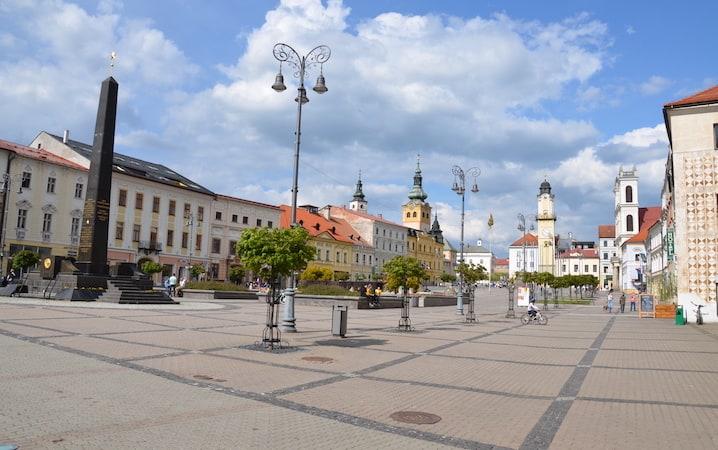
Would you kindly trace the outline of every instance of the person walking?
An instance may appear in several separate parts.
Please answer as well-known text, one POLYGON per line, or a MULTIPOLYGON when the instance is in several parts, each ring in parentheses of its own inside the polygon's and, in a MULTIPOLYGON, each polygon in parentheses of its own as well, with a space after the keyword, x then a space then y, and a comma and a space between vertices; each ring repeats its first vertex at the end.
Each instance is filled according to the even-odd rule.
POLYGON ((611 289, 608 294, 607 299, 606 310, 610 313, 612 312, 613 302, 613 290, 611 289))
POLYGON ((636 295, 635 293, 630 295, 630 307, 629 311, 631 312, 635 312, 636 310, 636 295))
POLYGON ((177 279, 176 275, 174 273, 169 277, 170 296, 176 296, 177 279))
POLYGON ((376 300, 374 294, 375 296, 373 285, 369 284, 366 289, 366 295, 368 299, 370 307, 374 307, 375 305, 376 300))
POLYGON ((626 312, 625 311, 626 298, 625 293, 622 293, 620 299, 619 298, 620 312, 622 313, 626 312))

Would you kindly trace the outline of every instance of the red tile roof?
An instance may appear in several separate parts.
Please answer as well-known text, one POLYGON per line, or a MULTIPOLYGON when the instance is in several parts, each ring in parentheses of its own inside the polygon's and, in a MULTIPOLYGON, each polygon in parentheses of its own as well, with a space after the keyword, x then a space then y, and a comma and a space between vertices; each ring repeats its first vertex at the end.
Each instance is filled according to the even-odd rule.
POLYGON ((717 85, 707 89, 696 93, 692 95, 676 101, 664 104, 664 107, 669 108, 699 105, 703 104, 718 103, 718 85, 717 85))
POLYGON ((657 206, 653 207, 639 208, 639 232, 624 243, 642 243, 646 241, 650 227, 654 225, 661 218, 661 207, 657 206))
POLYGON ((509 259, 507 258, 496 258, 495 261, 495 266, 508 266, 509 264, 509 259))
MULTIPOLYGON (((336 240, 342 242, 356 245, 369 246, 369 244, 362 240, 360 235, 346 220, 334 217, 328 219, 319 213, 315 213, 303 208, 297 208, 297 222, 313 237, 319 236, 323 233, 327 233, 336 240)), ((280 223, 280 228, 289 228, 291 219, 291 207, 287 205, 280 205, 281 214, 280 223)))
POLYGON ((599 225, 598 228, 598 234, 599 238, 615 238, 615 225, 599 225))
POLYGON ((526 246, 538 246, 538 241, 537 236, 529 233, 524 236, 523 236, 511 244, 510 247, 524 246, 524 241, 526 246))
POLYGON ((43 149, 38 149, 18 144, 3 140, 0 140, 0 149, 9 151, 23 157, 42 161, 46 161, 50 163, 67 167, 86 172, 86 168, 78 164, 47 151, 43 149))
POLYGON ((559 255, 559 258, 582 257, 585 258, 598 258, 598 253, 596 249, 570 249, 562 251, 559 255))
POLYGON ((329 205, 332 210, 336 209, 340 210, 345 213, 351 214, 357 216, 384 223, 391 225, 407 228, 403 225, 385 219, 381 216, 372 215, 367 213, 348 209, 343 207, 333 205, 329 205))

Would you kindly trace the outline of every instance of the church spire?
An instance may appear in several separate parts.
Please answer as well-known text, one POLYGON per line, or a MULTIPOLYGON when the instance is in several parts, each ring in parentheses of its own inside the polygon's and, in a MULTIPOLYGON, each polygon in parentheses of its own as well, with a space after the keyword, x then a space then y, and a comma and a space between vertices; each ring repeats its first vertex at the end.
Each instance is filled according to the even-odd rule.
POLYGON ((414 176, 413 181, 414 181, 413 186, 408 196, 409 200, 417 200, 424 201, 428 196, 423 189, 422 184, 422 173, 420 167, 420 156, 418 153, 417 158, 417 165, 414 176))
POLYGON ((367 212, 368 203, 365 198, 363 191, 363 184, 361 178, 361 170, 359 170, 359 174, 354 195, 352 200, 350 203, 350 210, 356 211, 367 212))
POLYGON ((435 214, 434 220, 431 227, 430 232, 430 234, 434 237, 437 242, 442 243, 443 243, 443 232, 440 227, 440 225, 438 219, 438 214, 435 214))
POLYGON ((363 186, 361 178, 361 170, 359 170, 359 172, 358 179, 356 185, 356 189, 353 198, 354 201, 363 201, 365 200, 365 196, 363 192, 363 186))

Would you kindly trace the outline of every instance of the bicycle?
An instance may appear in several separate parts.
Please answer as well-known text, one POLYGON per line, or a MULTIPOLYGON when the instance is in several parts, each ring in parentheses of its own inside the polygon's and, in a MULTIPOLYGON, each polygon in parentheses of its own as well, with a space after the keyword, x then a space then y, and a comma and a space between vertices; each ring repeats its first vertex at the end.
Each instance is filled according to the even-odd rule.
POLYGON ((536 322, 540 325, 546 325, 548 322, 548 318, 539 312, 541 311, 536 311, 536 314, 533 316, 529 315, 527 311, 521 318, 521 322, 525 325, 536 322))
POLYGON ((692 302, 691 303, 698 308, 693 311, 696 313, 696 324, 699 325, 703 325, 703 319, 701 309, 706 305, 698 305, 692 302))

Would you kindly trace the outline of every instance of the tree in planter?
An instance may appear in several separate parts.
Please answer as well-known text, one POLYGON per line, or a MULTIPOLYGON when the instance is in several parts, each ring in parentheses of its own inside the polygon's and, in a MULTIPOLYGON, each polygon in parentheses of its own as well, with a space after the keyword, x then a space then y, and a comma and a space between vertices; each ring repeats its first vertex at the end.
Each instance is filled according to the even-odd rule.
POLYGON ((455 282, 457 278, 454 274, 443 272, 440 277, 440 281, 447 283, 451 283, 455 282))
POLYGON ((481 265, 467 264, 462 262, 457 267, 457 271, 460 275, 465 287, 470 285, 469 296, 469 301, 465 321, 473 324, 476 320, 475 315, 475 283, 486 277, 486 269, 481 265))
POLYGON ((156 273, 162 272, 163 266, 156 262, 149 260, 143 263, 140 268, 142 272, 150 276, 156 273))
POLYGON ((29 250, 21 250, 13 255, 12 260, 12 267, 15 269, 20 271, 20 276, 22 279, 23 272, 29 268, 35 266, 40 260, 40 256, 36 253, 29 250))
MULTIPOLYGON (((282 342, 277 322, 278 318, 278 306, 280 302, 279 287, 280 277, 286 277, 307 267, 307 263, 315 257, 316 251, 314 247, 308 243, 309 235, 305 228, 295 227, 289 229, 271 228, 258 228, 245 230, 236 246, 237 254, 246 268, 256 274, 263 280, 271 284, 271 291, 267 299, 267 315, 266 326, 263 333, 263 345, 271 349, 282 342)), ((290 321, 294 320, 293 293, 285 303, 285 317, 290 321)))
POLYGON ((241 266, 236 265, 230 267, 228 273, 228 277, 231 282, 235 284, 240 284, 244 278, 245 272, 241 266))
POLYGON ((418 260, 411 257, 398 256, 384 264, 383 269, 385 276, 385 286, 387 290, 399 292, 400 288, 403 292, 402 313, 398 328, 401 331, 411 331, 413 328, 409 316, 409 311, 410 303, 407 297, 407 293, 409 289, 419 289, 423 280, 427 278, 428 274, 426 270, 418 260))
POLYGON ((206 270, 204 266, 200 264, 196 264, 191 266, 189 271, 192 278, 197 278, 202 274, 206 273, 206 270))
POLYGON ((337 272, 333 274, 334 276, 334 281, 346 281, 350 279, 350 274, 346 272, 337 272))
POLYGON ((315 265, 310 265, 300 274, 300 280, 305 281, 331 281, 334 274, 332 270, 328 268, 315 265))

